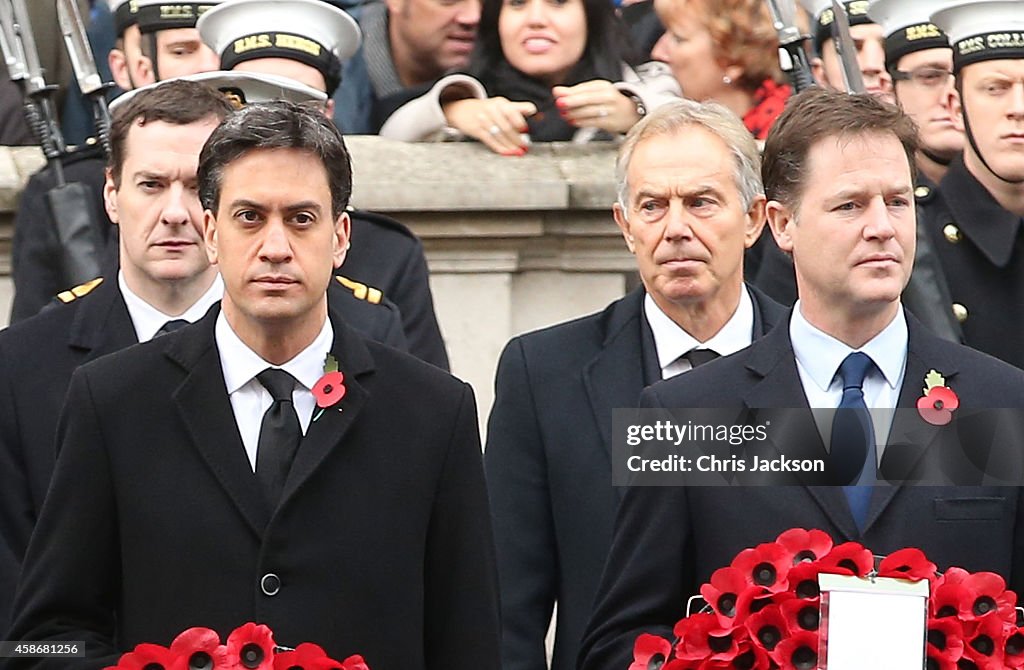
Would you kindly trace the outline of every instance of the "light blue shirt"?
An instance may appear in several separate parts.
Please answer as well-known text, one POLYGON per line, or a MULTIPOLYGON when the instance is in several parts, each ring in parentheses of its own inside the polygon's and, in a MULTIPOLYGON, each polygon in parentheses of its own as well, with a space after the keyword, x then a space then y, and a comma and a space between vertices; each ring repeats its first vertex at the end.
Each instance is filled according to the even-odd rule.
POLYGON ((901 390, 906 366, 908 343, 908 333, 905 315, 901 305, 892 321, 878 334, 858 349, 852 348, 809 323, 802 314, 800 301, 796 302, 789 325, 790 335, 800 379, 809 407, 826 411, 813 411, 827 449, 829 440, 833 410, 838 407, 842 399, 843 385, 838 373, 839 366, 849 354, 859 351, 869 356, 875 364, 864 380, 863 389, 865 402, 871 413, 876 439, 877 455, 880 460, 901 390))

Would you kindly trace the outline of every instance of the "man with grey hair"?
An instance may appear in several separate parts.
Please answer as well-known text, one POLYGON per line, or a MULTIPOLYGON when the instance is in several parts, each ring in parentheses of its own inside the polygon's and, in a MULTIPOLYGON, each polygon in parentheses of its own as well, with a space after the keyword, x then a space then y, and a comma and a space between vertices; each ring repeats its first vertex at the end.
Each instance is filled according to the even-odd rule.
POLYGON ((545 636, 554 603, 559 605, 552 667, 556 670, 572 669, 610 542, 618 495, 611 485, 610 451, 613 408, 634 406, 644 386, 686 371, 712 357, 734 353, 767 332, 783 317, 783 308, 743 283, 743 254, 760 233, 766 217, 756 144, 739 119, 721 105, 681 100, 661 107, 633 127, 621 148, 617 165, 619 200, 613 214, 637 263, 643 285, 598 313, 514 338, 504 349, 497 373, 495 402, 489 422, 485 462, 497 542, 503 629, 502 659, 505 670, 540 670, 545 667, 545 636))

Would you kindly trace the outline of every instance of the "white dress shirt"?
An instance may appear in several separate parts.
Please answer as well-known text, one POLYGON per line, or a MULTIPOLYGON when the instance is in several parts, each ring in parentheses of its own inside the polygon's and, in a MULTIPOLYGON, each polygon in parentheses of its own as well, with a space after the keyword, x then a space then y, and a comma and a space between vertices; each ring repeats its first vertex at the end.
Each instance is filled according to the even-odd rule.
POLYGON ((730 355, 750 345, 752 340, 754 317, 753 304, 745 285, 740 292, 738 305, 731 317, 715 335, 703 343, 694 338, 664 313, 649 294, 644 297, 644 313, 652 331, 662 379, 667 379, 691 369, 690 361, 680 357, 694 349, 708 349, 722 356, 730 355))
POLYGON ((838 372, 840 365, 849 354, 859 351, 869 356, 876 366, 868 372, 863 384, 864 401, 871 414, 876 440, 876 455, 880 462, 902 386, 907 358, 908 334, 905 316, 901 305, 892 321, 878 334, 858 349, 854 349, 810 324, 802 315, 800 301, 796 301, 790 322, 790 335, 801 383, 810 408, 827 410, 813 412, 827 450, 830 441, 833 410, 839 406, 843 392, 843 384, 838 372))
POLYGON ((124 279, 123 272, 119 270, 118 275, 118 285, 123 297, 139 343, 153 339, 158 331, 169 321, 179 319, 193 323, 202 318, 213 304, 221 300, 223 293, 223 281, 218 273, 205 293, 190 307, 180 315, 166 315, 145 301, 130 289, 124 279))
POLYGON ((226 387, 236 423, 251 466, 255 473, 258 439, 263 415, 273 402, 272 396, 255 377, 264 370, 273 367, 282 369, 292 375, 298 382, 292 395, 293 403, 303 435, 307 433, 316 405, 311 389, 323 375, 326 358, 333 343, 334 335, 330 319, 326 319, 321 331, 310 345, 290 360, 280 366, 271 365, 247 346, 236 334, 228 323, 223 311, 218 315, 215 327, 215 337, 226 387))

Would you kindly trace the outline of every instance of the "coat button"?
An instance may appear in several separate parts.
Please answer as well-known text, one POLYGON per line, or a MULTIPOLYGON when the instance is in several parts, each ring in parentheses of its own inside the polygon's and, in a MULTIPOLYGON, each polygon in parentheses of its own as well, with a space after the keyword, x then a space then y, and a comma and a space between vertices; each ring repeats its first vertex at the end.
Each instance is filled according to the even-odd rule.
POLYGON ((929 196, 932 190, 927 186, 922 185, 915 188, 914 192, 915 198, 925 198, 929 196))
POLYGON ((275 573, 267 573, 262 578, 260 584, 262 592, 267 596, 274 596, 279 592, 281 584, 280 578, 275 573))
POLYGON ((959 243, 962 239, 962 234, 958 227, 951 223, 943 227, 943 234, 945 238, 949 243, 954 244, 959 243))
POLYGON ((968 312, 967 308, 963 305, 955 302, 952 306, 952 310, 955 317, 959 323, 963 323, 967 320, 968 316, 968 312))

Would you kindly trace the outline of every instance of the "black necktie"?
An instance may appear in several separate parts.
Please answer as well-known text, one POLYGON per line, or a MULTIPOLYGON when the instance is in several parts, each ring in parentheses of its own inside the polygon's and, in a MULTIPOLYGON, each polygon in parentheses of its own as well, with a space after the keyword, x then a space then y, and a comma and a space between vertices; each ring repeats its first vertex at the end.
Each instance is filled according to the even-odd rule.
POLYGON ((864 399, 863 384, 866 375, 875 366, 870 357, 861 352, 854 352, 846 357, 837 370, 843 384, 843 395, 833 420, 830 450, 830 461, 841 482, 848 484, 843 487, 852 515, 859 529, 863 531, 874 483, 877 479, 876 471, 877 465, 875 439, 872 420, 864 399))
POLYGON ((189 321, 182 319, 175 319, 166 322, 156 333, 155 338, 172 332, 191 324, 189 321))
POLYGON ((298 418, 292 402, 292 392, 297 381, 284 370, 269 368, 257 375, 258 381, 266 388, 273 398, 273 402, 263 416, 258 440, 256 464, 256 475, 263 485, 270 503, 275 508, 280 499, 283 487, 302 436, 298 418))
POLYGON ((695 368, 719 357, 719 354, 709 349, 693 349, 682 355, 690 364, 691 368, 695 368))

